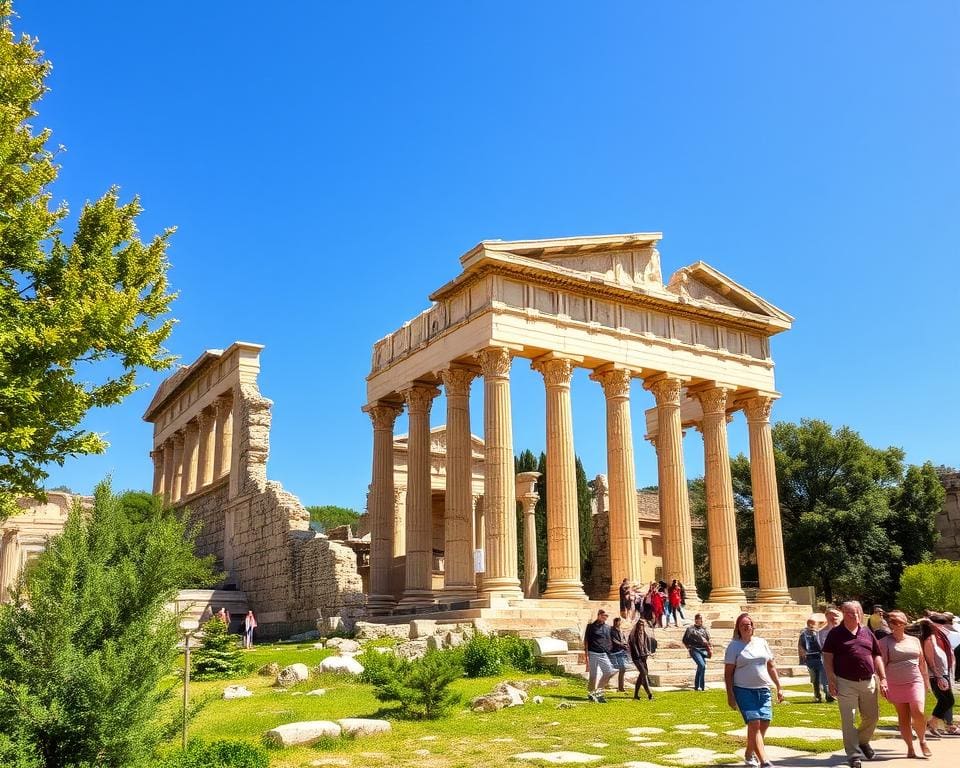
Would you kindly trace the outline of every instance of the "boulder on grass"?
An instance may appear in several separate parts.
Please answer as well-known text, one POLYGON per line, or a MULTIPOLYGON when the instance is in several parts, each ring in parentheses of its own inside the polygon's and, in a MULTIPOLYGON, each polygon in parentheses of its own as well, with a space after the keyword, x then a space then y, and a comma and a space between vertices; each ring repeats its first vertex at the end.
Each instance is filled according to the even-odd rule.
POLYGON ((475 712, 486 712, 497 711, 504 708, 521 705, 527 700, 527 693, 508 684, 502 683, 495 687, 491 693, 474 698, 471 702, 471 709, 475 712))
POLYGON ((335 638, 330 638, 324 643, 324 647, 330 649, 337 649, 341 652, 346 652, 353 653, 359 651, 360 646, 356 641, 345 638, 333 637, 335 638))
POLYGON ((341 728, 344 735, 355 737, 362 737, 385 733, 391 732, 391 725, 387 720, 356 718, 344 718, 337 721, 341 728))
POLYGON ((260 667, 257 672, 258 675, 268 677, 276 677, 280 672, 280 665, 276 662, 271 662, 260 667))
POLYGON ((225 700, 229 700, 253 696, 253 693, 244 686, 240 685, 233 685, 225 687, 222 697, 225 700))
POLYGON ((281 725, 267 732, 264 737, 267 742, 274 745, 283 747, 313 743, 323 738, 338 738, 341 734, 341 728, 337 723, 329 721, 304 721, 281 725))
POLYGON ((330 673, 354 675, 358 675, 362 673, 364 669, 362 665, 351 656, 347 655, 339 655, 324 658, 315 669, 315 673, 330 673))
POLYGON ((293 686, 308 679, 310 674, 307 665, 300 663, 295 663, 282 669, 278 675, 276 681, 276 685, 286 688, 293 686))

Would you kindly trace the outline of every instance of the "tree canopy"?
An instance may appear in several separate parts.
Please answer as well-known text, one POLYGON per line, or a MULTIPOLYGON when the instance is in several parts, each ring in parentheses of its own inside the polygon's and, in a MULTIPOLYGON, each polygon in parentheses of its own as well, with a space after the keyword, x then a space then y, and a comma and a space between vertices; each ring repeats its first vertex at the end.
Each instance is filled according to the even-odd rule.
MULTIPOLYGON (((936 539, 935 518, 943 503, 944 493, 932 464, 905 467, 903 450, 892 446, 881 450, 868 445, 857 432, 847 427, 833 428, 822 420, 802 420, 799 424, 779 422, 772 429, 788 576, 790 584, 817 584, 830 601, 835 590, 887 600, 895 593, 904 567, 929 557, 936 539)), ((749 460, 741 454, 732 461, 734 491, 739 513, 738 528, 741 551, 749 560, 755 549, 752 521, 752 496, 749 460)))
POLYGON ((46 80, 52 67, 32 38, 14 33, 11 0, 0 1, 0 277, 0 518, 12 511, 14 495, 42 496, 41 486, 47 475, 44 466, 73 455, 103 452, 107 444, 101 435, 79 428, 89 409, 117 404, 136 389, 136 370, 142 367, 158 370, 167 367, 172 359, 162 347, 172 328, 172 319, 162 320, 175 296, 168 292, 166 250, 171 228, 143 243, 135 224, 141 209, 138 197, 122 204, 116 187, 81 208, 72 237, 63 235, 70 211, 65 202, 53 206, 51 187, 60 172, 53 153, 47 146, 52 132, 32 128, 37 104, 47 91, 46 80))
POLYGON ((331 505, 322 506, 307 506, 306 510, 310 515, 310 525, 313 530, 323 533, 330 529, 343 525, 355 525, 361 514, 353 509, 331 505))

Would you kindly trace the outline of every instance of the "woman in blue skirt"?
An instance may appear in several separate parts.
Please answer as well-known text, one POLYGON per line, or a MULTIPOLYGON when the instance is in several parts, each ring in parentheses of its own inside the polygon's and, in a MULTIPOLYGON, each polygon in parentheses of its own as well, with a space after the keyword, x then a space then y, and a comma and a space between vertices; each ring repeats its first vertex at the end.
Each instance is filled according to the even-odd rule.
POLYGON ((724 658, 724 677, 729 707, 739 710, 747 726, 747 742, 745 761, 748 766, 768 768, 772 765, 767 758, 763 738, 772 718, 772 704, 770 686, 776 686, 778 704, 783 701, 783 694, 777 671, 773 662, 773 654, 766 640, 755 635, 752 619, 746 612, 737 617, 732 641, 727 647, 724 658))

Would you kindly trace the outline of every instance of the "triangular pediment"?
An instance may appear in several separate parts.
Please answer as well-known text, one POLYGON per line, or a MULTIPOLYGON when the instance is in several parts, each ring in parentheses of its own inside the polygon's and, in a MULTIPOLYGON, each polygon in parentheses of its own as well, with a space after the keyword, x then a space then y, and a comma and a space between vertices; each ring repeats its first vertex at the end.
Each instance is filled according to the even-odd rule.
POLYGON ((708 306, 712 305, 722 308, 729 308, 773 319, 789 325, 795 319, 777 307, 704 262, 699 261, 677 271, 670 279, 667 290, 681 298, 708 306))

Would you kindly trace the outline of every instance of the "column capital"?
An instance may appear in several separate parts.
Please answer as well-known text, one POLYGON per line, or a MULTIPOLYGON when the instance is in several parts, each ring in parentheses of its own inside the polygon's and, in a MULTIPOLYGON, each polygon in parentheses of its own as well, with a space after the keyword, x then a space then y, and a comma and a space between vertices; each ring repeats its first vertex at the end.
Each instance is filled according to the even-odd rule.
POLYGON ((396 419, 402 411, 403 407, 401 404, 387 401, 376 401, 376 402, 363 407, 362 410, 367 413, 372 422, 374 429, 383 429, 392 430, 396 419))
POLYGON ((172 435, 170 439, 175 447, 183 447, 185 440, 185 434, 183 430, 178 430, 172 435))
POLYGON ((472 369, 458 366, 446 368, 440 372, 440 376, 446 391, 447 396, 468 396, 473 379, 477 377, 478 372, 472 369))
POLYGON ((690 393, 699 400, 704 415, 725 415, 727 410, 728 405, 732 402, 732 394, 734 391, 731 387, 722 386, 718 386, 694 390, 690 393))
POLYGON ((196 418, 197 423, 201 430, 203 430, 215 422, 215 413, 205 408, 199 412, 196 418))
POLYGON ((599 383, 602 387, 607 398, 628 398, 630 393, 630 386, 634 371, 614 364, 607 364, 597 368, 589 375, 590 379, 599 383))
POLYGON ((440 390, 435 385, 419 382, 414 382, 406 388, 400 393, 403 397, 407 405, 409 414, 425 414, 429 413, 434 398, 440 394, 440 390))
POLYGON ((541 373, 547 387, 556 387, 569 388, 572 378, 574 363, 572 359, 564 357, 544 356, 531 362, 532 369, 541 373))
POLYGON ((644 388, 652 392, 655 398, 657 406, 674 406, 679 407, 681 391, 688 378, 666 373, 661 373, 644 379, 644 388))
POLYGON ((164 445, 159 445, 149 452, 150 459, 158 459, 163 457, 164 449, 164 445))
POLYGON ((214 406, 218 412, 224 410, 232 408, 234 397, 232 390, 230 390, 214 399, 214 406))
POLYGON ((765 423, 769 422, 773 403, 776 398, 774 396, 762 394, 759 394, 736 401, 742 406, 747 419, 748 423, 765 423))
POLYGON ((481 371, 484 379, 500 378, 505 379, 509 377, 512 360, 511 350, 503 346, 493 346, 481 350, 476 354, 481 367, 481 371))

